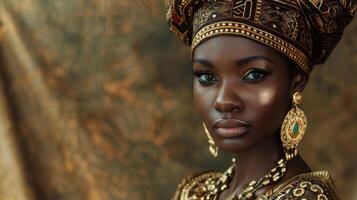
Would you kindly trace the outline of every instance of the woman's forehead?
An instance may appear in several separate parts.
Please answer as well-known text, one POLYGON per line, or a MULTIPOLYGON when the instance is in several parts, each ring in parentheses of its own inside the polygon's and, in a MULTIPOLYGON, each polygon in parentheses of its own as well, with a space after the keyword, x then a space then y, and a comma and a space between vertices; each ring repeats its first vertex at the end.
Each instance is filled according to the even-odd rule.
POLYGON ((214 37, 207 40, 202 43, 197 47, 193 53, 193 59, 208 59, 212 60, 221 59, 230 59, 228 58, 237 59, 255 56, 262 56, 267 57, 272 59, 280 59, 281 57, 279 54, 269 47, 266 46, 251 40, 243 37, 231 36, 217 36, 219 37, 214 37))

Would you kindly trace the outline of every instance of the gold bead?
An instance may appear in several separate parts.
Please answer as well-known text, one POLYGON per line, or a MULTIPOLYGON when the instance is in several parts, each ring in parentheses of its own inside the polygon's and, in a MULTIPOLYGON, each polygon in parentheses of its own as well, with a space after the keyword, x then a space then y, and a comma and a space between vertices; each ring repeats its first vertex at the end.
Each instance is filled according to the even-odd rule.
POLYGON ((249 185, 250 186, 254 186, 252 185, 256 184, 256 181, 254 180, 250 182, 249 185))
POLYGON ((247 193, 246 196, 248 199, 252 197, 254 195, 251 193, 247 193))
POLYGON ((295 92, 293 96, 293 101, 295 105, 297 105, 301 104, 302 100, 302 93, 298 91, 299 92, 295 92))
POLYGON ((270 182, 270 180, 268 179, 266 180, 264 180, 262 184, 264 185, 268 185, 270 182))

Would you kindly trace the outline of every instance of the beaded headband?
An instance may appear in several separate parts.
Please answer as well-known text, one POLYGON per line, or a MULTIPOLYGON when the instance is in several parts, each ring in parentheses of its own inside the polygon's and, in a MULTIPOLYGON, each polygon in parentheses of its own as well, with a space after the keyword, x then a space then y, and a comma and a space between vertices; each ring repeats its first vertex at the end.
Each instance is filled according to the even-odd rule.
POLYGON ((170 24, 170 29, 187 45, 191 46, 191 50, 194 51, 196 47, 204 41, 212 37, 223 35, 233 35, 248 38, 277 50, 289 58, 296 63, 298 67, 307 73, 311 72, 313 65, 323 63, 340 40, 344 29, 353 18, 356 11, 356 0, 169 0, 168 6, 167 18, 170 24))

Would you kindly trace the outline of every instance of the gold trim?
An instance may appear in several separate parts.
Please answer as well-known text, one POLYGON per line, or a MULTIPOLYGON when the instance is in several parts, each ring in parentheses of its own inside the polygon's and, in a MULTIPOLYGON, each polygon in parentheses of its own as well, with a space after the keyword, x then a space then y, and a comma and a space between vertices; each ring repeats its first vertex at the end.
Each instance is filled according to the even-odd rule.
POLYGON ((257 18, 258 20, 261 14, 262 0, 257 0, 256 11, 255 12, 254 21, 257 21, 257 18))
POLYGON ((269 46, 277 50, 286 55, 291 59, 297 63, 302 70, 309 74, 311 70, 309 65, 309 61, 308 57, 293 45, 270 33, 249 25, 242 23, 234 21, 221 21, 208 25, 200 30, 193 38, 191 49, 192 52, 203 40, 217 35, 227 34, 244 36, 264 44, 269 46))
POLYGON ((174 197, 173 196, 172 200, 186 200, 191 199, 190 193, 192 192, 192 188, 197 187, 201 184, 207 180, 216 181, 220 179, 225 174, 218 172, 207 172, 194 177, 190 177, 183 180, 180 184, 177 191, 176 190, 174 197))

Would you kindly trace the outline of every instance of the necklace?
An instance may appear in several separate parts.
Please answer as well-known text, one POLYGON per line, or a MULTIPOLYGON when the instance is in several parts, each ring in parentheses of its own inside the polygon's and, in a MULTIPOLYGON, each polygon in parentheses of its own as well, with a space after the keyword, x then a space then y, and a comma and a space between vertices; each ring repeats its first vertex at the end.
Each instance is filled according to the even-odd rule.
MULTIPOLYGON (((258 181, 254 180, 249 183, 240 193, 234 194, 229 197, 228 200, 249 200, 253 198, 256 191, 267 185, 278 182, 285 175, 286 171, 286 165, 287 161, 284 159, 280 159, 277 163, 276 167, 270 170, 268 174, 258 180, 258 181)), ((235 159, 232 159, 233 163, 226 171, 222 176, 217 182, 215 194, 217 195, 215 199, 218 199, 218 195, 228 188, 230 186, 228 186, 231 181, 233 177, 235 164, 235 159)))

